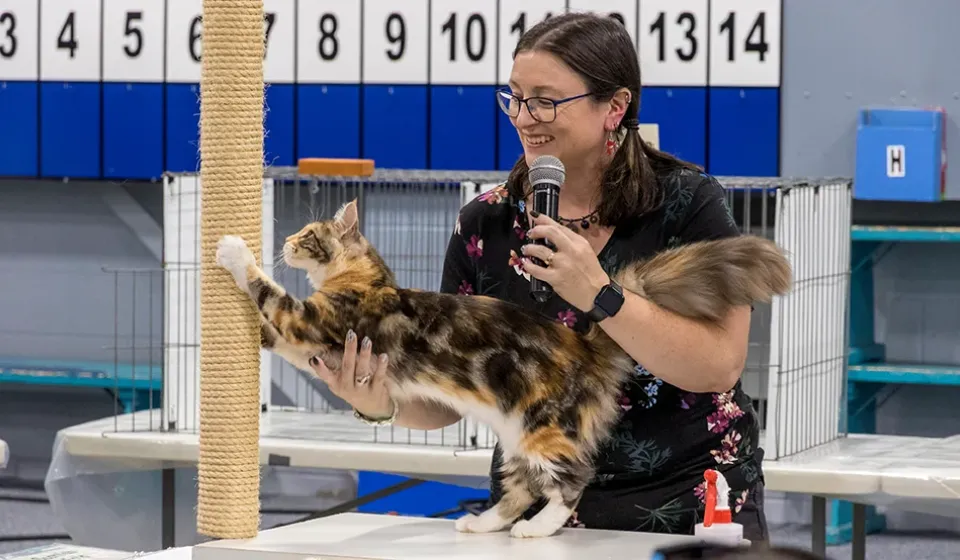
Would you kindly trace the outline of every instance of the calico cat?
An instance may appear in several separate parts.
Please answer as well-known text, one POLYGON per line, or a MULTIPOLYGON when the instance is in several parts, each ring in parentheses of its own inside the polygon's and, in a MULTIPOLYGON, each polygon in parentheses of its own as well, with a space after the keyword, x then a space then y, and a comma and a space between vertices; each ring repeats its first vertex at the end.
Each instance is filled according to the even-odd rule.
MULTIPOLYGON (((311 356, 319 356, 333 370, 340 367, 347 331, 370 338, 374 349, 390 356, 387 389, 398 403, 417 398, 436 400, 491 427, 497 435, 504 454, 502 500, 479 516, 468 515, 455 521, 458 531, 483 533, 501 530, 512 524, 511 535, 518 537, 552 536, 567 521, 594 472, 593 458, 619 416, 617 397, 635 362, 596 325, 584 336, 557 322, 504 301, 484 296, 464 296, 398 288, 392 271, 360 232, 356 200, 344 206, 333 219, 311 223, 286 239, 282 255, 289 266, 306 271, 316 291, 304 300, 295 299, 263 273, 241 237, 224 236, 219 243, 216 258, 263 314, 262 345, 309 373, 311 356), (514 522, 541 496, 548 503, 533 519, 514 522)), ((717 322, 730 307, 766 300, 789 289, 791 272, 788 261, 774 243, 753 235, 679 246, 625 267, 613 277, 625 288, 677 313, 706 322, 717 322)))

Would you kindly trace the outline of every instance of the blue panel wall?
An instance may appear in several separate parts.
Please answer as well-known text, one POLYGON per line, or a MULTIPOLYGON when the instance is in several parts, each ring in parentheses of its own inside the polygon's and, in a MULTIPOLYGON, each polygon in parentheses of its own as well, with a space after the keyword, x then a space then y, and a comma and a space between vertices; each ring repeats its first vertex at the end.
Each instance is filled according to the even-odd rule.
POLYGON ((264 160, 267 165, 274 166, 291 166, 295 163, 295 86, 291 84, 270 84, 265 89, 265 117, 264 160))
POLYGON ((298 158, 312 157, 335 158, 360 158, 360 86, 351 84, 343 85, 311 85, 297 85, 297 134, 298 158))
POLYGON ((363 85, 363 157, 374 159, 377 166, 391 168, 411 168, 422 169, 427 167, 427 154, 428 90, 426 85, 363 85))
POLYGON ((103 176, 112 179, 144 179, 159 178, 164 171, 163 150, 164 125, 163 118, 163 85, 142 83, 105 83, 103 87, 103 176))
POLYGON ((173 172, 199 172, 199 115, 200 111, 199 88, 197 84, 177 84, 166 84, 166 171, 173 172))
POLYGON ((40 87, 40 147, 41 175, 46 177, 101 178, 101 85, 97 83, 43 82, 40 87))
POLYGON ((661 149, 687 161, 706 167, 708 162, 706 157, 707 143, 706 133, 707 123, 707 87, 651 87, 642 89, 639 119, 642 123, 659 123, 659 140, 661 149))
POLYGON ((708 137, 709 153, 708 171, 716 175, 773 176, 779 175, 779 88, 714 88, 709 90, 709 133, 708 137))
POLYGON ((39 165, 38 82, 3 82, 0 86, 0 177, 5 176, 31 177, 39 174, 39 165))
POLYGON ((497 113, 503 113, 496 107, 495 86, 457 86, 439 85, 431 87, 430 120, 430 167, 436 169, 475 170, 495 169, 496 164, 496 125, 497 113))
POLYGON ((497 117, 498 152, 497 169, 502 170, 510 170, 523 154, 523 149, 516 129, 508 117, 503 111, 497 110, 497 117))

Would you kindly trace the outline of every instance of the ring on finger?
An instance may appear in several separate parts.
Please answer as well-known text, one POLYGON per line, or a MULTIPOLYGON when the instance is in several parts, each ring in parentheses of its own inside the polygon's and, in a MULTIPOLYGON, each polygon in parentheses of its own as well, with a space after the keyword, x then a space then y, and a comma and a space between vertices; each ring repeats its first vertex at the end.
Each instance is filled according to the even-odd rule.
POLYGON ((545 257, 544 261, 546 266, 550 266, 554 257, 556 253, 552 251, 545 257))
POLYGON ((368 375, 364 375, 364 376, 357 379, 356 382, 359 385, 364 385, 369 382, 369 381, 371 377, 368 373, 368 375))

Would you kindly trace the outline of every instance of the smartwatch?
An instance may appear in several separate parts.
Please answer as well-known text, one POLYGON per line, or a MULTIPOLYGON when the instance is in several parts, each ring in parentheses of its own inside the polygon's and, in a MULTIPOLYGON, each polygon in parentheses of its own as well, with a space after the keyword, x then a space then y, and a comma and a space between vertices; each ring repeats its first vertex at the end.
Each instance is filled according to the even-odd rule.
POLYGON ((615 315, 620 309, 624 301, 622 288, 615 282, 611 279, 610 283, 603 287, 595 298, 594 303, 594 307, 586 314, 587 318, 594 322, 599 322, 607 318, 615 315))

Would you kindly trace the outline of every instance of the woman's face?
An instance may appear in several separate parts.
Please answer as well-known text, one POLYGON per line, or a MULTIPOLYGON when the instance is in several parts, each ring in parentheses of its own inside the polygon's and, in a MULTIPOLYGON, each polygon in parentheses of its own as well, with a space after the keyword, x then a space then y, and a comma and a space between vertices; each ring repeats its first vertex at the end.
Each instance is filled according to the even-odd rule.
MULTIPOLYGON (((608 126, 615 122, 616 115, 609 102, 598 102, 588 96, 556 105, 556 118, 551 122, 538 122, 522 104, 518 116, 511 119, 518 132, 528 167, 540 155, 550 155, 558 158, 568 167, 595 161, 604 154, 608 126)), ((554 100, 559 100, 588 93, 587 86, 578 75, 552 54, 528 50, 517 55, 513 64, 510 82, 511 92, 519 98, 544 97, 554 100)), ((553 115, 551 109, 534 109, 547 120, 553 115)), ((529 104, 535 107, 535 101, 529 104)))

